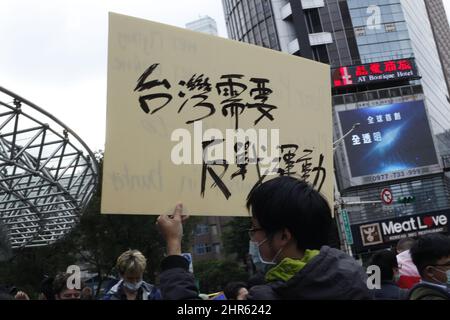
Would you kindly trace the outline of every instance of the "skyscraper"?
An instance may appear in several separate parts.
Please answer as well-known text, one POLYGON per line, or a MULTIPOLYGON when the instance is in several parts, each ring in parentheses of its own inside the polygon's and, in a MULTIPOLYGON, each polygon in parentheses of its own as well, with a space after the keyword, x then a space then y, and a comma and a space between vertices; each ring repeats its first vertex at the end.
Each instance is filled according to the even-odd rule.
POLYGON ((448 88, 450 93, 450 28, 445 9, 442 0, 429 0, 425 1, 427 8, 429 17, 439 53, 444 71, 444 75, 446 78, 448 88))
POLYGON ((201 32, 217 36, 218 34, 216 21, 212 18, 208 16, 203 16, 196 20, 188 23, 186 24, 186 28, 194 31, 201 32))
POLYGON ((335 159, 337 182, 341 195, 352 203, 345 208, 349 214, 354 240, 353 250, 362 253, 394 245, 401 237, 416 236, 429 232, 447 232, 450 214, 450 105, 444 73, 448 51, 445 47, 449 34, 445 31, 448 24, 440 1, 378 0, 222 0, 229 37, 325 63, 331 65, 334 127, 334 139, 338 140, 347 134, 336 146, 335 159))

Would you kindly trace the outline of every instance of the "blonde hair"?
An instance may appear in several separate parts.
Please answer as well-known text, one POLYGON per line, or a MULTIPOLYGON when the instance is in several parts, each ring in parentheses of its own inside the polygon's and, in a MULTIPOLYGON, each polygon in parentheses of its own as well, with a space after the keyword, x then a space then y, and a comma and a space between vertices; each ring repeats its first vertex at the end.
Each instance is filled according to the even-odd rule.
POLYGON ((116 267, 121 275, 128 273, 135 273, 142 274, 146 267, 146 259, 144 255, 140 251, 136 250, 128 250, 120 255, 117 260, 116 267))

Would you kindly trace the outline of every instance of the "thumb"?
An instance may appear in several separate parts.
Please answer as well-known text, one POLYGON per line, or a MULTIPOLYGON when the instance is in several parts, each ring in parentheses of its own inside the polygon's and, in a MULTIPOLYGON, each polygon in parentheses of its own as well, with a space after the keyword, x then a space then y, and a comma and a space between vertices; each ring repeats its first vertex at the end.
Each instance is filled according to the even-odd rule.
POLYGON ((183 207, 182 203, 180 203, 176 205, 173 216, 174 219, 181 220, 182 213, 183 209, 183 207))

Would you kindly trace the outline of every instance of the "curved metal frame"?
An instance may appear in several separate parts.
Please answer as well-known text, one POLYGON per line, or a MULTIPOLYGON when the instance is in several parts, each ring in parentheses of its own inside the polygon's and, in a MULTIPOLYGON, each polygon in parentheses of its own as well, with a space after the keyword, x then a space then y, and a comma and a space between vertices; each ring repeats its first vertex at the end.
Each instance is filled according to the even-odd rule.
POLYGON ((50 244, 61 238, 76 225, 93 195, 98 184, 98 166, 94 154, 80 137, 58 119, 29 101, 0 86, 0 223, 7 234, 11 248, 41 246, 50 244), (2 101, 2 97, 11 101, 2 101))

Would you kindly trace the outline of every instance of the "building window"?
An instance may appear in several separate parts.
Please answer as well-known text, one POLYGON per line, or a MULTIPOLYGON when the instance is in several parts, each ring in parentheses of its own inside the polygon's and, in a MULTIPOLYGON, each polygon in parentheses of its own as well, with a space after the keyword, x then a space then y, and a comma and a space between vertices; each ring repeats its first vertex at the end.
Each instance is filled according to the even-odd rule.
POLYGON ((206 224, 197 224, 195 227, 194 231, 195 235, 199 236, 200 235, 208 234, 209 232, 209 226, 206 224))
POLYGON ((356 27, 354 30, 356 37, 358 37, 366 35, 366 27, 356 27))
POLYGON ((397 31, 395 23, 387 23, 389 24, 385 24, 385 30, 387 33, 391 32, 395 32, 397 31))
POLYGON ((316 8, 311 10, 306 10, 305 13, 305 17, 307 24, 309 34, 310 33, 316 33, 323 32, 319 12, 316 8))
POLYGON ((194 245, 194 253, 198 255, 203 255, 211 252, 212 250, 212 248, 210 244, 202 243, 200 244, 198 244, 194 245))
POLYGON ((218 232, 217 225, 213 224, 215 225, 210 225, 211 234, 214 236, 217 236, 218 234, 218 232))

